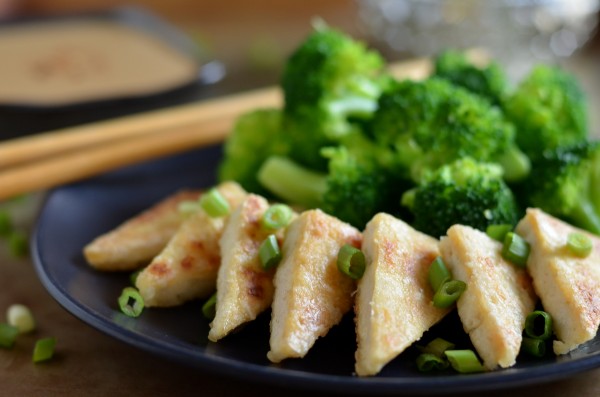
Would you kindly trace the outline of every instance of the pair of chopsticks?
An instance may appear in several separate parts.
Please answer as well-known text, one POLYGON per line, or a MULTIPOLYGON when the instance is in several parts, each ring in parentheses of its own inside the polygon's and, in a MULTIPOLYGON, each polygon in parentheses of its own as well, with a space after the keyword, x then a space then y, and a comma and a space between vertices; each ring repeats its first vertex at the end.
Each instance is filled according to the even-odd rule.
MULTIPOLYGON (((154 111, 10 140, 0 143, 0 201, 20 194, 43 190, 89 177, 125 166, 217 143, 225 139, 240 114, 254 109, 268 107, 280 107, 282 103, 281 94, 276 86, 180 106, 154 111)), ((390 71, 396 78, 423 78, 431 72, 431 62, 425 58, 391 64, 390 71)))

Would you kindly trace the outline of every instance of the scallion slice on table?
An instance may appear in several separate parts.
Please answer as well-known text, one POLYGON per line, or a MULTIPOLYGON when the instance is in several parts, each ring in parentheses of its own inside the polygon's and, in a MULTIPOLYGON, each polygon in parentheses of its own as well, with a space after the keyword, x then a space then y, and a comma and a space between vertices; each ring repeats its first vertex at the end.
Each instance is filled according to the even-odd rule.
POLYGON ((281 253, 277 239, 275 235, 271 234, 262 242, 259 248, 259 256, 261 263, 262 267, 266 270, 270 269, 278 265, 278 264, 281 259, 281 253))
POLYGON ((509 232, 513 229, 513 226, 509 224, 495 224, 489 225, 486 229, 486 234, 490 237, 498 241, 503 242, 506 235, 509 232))
POLYGON ((5 348, 12 348, 14 344, 19 333, 19 329, 16 327, 6 323, 0 323, 0 347, 5 348))
POLYGON ((524 240, 521 236, 513 232, 508 232, 505 237, 503 246, 502 251, 502 255, 505 259, 519 267, 526 268, 527 261, 530 251, 530 246, 528 242, 524 240))
POLYGON ((481 372, 485 371, 485 369, 477 357, 475 353, 471 350, 447 350, 445 354, 449 361, 451 366, 458 372, 463 373, 472 373, 481 372))
POLYGON ((128 316, 133 317, 138 317, 142 312, 144 308, 144 302, 142 297, 136 289, 132 287, 125 287, 118 299, 119 306, 122 312, 128 316))
POLYGON ((230 209, 229 203, 227 201, 223 196, 216 188, 212 188, 207 192, 202 195, 199 202, 202 209, 211 217, 221 217, 226 215, 229 213, 230 209))
POLYGON ((525 333, 528 337, 536 339, 545 340, 549 340, 552 336, 552 318, 546 311, 536 310, 531 313, 526 317, 525 328, 525 333))
POLYGON ((203 304, 202 308, 202 312, 205 318, 211 320, 215 317, 216 313, 216 302, 217 296, 216 292, 203 304))
POLYGON ((433 305, 438 308, 447 308, 456 302, 467 287, 466 283, 459 280, 450 280, 443 283, 434 295, 433 300, 433 305))
POLYGON ((7 318, 8 324, 12 325, 18 329, 20 333, 25 333, 33 331, 35 328, 35 321, 33 315, 28 307, 24 305, 20 304, 13 304, 8 308, 7 313, 7 318))
POLYGON ((276 230, 287 226, 290 221, 292 217, 293 213, 292 209, 288 206, 284 204, 274 204, 267 209, 261 219, 261 225, 264 229, 271 230, 276 230))
POLYGON ((435 370, 442 370, 447 369, 449 365, 448 361, 440 357, 430 353, 422 353, 417 357, 416 361, 417 369, 421 372, 429 372, 435 370))
POLYGON ((47 337, 49 338, 44 338, 37 341, 36 342, 33 353, 33 362, 36 363, 49 360, 53 357, 56 343, 56 339, 53 337, 47 337))
POLYGON ((13 230, 13 225, 9 212, 5 210, 1 210, 0 213, 0 236, 4 237, 8 237, 13 230))
POLYGON ((428 273, 428 277, 429 283, 433 291, 437 292, 442 285, 447 281, 451 280, 451 275, 444 262, 442 258, 438 256, 431 264, 428 273))
POLYGON ((544 357, 546 350, 546 343, 544 340, 540 339, 527 337, 523 337, 521 344, 521 351, 529 355, 536 357, 544 357))
POLYGON ((8 237, 9 250, 12 255, 17 258, 21 258, 26 256, 28 251, 29 247, 27 239, 27 235, 21 231, 13 230, 8 237))
POLYGON ((567 240, 567 248, 572 254, 582 258, 589 256, 592 251, 593 247, 592 241, 589 237, 582 233, 578 232, 573 232, 568 235, 567 240))
POLYGON ((349 244, 344 244, 338 252, 337 263, 338 270, 355 280, 359 279, 363 276, 366 266, 366 260, 363 252, 357 248, 349 244))

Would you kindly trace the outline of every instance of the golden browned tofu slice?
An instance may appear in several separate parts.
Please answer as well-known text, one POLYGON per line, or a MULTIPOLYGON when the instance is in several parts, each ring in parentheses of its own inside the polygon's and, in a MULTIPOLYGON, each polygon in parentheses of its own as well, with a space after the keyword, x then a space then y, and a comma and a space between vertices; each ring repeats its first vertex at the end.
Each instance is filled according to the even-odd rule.
POLYGON ((440 249, 444 260, 451 271, 453 278, 465 282, 468 286, 457 302, 457 309, 464 328, 487 369, 506 368, 515 364, 520 348, 526 316, 534 309, 536 298, 527 272, 504 260, 501 254, 502 244, 492 239, 485 233, 467 226, 455 225, 448 230, 447 236, 441 238, 440 249))
MULTIPOLYGON (((167 245, 137 277, 136 286, 144 299, 145 305, 149 307, 165 307, 176 306, 193 299, 206 297, 214 291, 220 262, 219 241, 228 216, 220 217, 210 217, 204 210, 199 210, 189 216, 169 241, 167 245)), ((226 182, 219 185, 217 189, 224 197, 232 208, 236 208, 246 196, 246 192, 235 182, 226 182)))
POLYGON ((301 214, 288 227, 282 249, 282 259, 274 278, 275 291, 272 307, 270 350, 267 355, 268 359, 273 362, 279 362, 285 358, 304 357, 318 338, 326 335, 329 329, 340 322, 344 314, 352 308, 352 293, 355 288, 355 282, 337 269, 337 258, 340 248, 347 243, 360 248, 361 233, 353 227, 319 210, 309 210, 301 214))
POLYGON ((110 271, 131 271, 147 264, 163 249, 185 219, 178 209, 179 204, 185 201, 198 199, 200 190, 185 190, 173 194, 135 217, 128 220, 113 230, 98 237, 84 247, 84 255, 88 263, 96 269, 110 271))
POLYGON ((363 235, 362 248, 365 255, 367 267, 363 276, 359 281, 355 304, 357 340, 356 362, 355 369, 358 376, 376 375, 389 362, 413 343, 421 338, 424 332, 444 317, 450 309, 437 309, 432 304, 433 292, 428 281, 428 273, 431 262, 439 255, 438 240, 417 231, 402 221, 390 215, 381 213, 376 215, 367 225, 363 235))
MULTIPOLYGON (((210 325, 209 340, 216 341, 224 337, 241 325, 256 318, 259 314, 271 306, 274 291, 273 280, 275 269, 266 270, 262 267, 259 255, 259 249, 261 244, 273 231, 263 228, 260 221, 269 206, 267 200, 251 193, 231 215, 226 225, 220 240, 221 264, 218 272, 217 285, 216 316, 210 325)), ((275 233, 280 244, 283 240, 285 228, 281 228, 275 233)))
POLYGON ((570 225, 537 209, 528 209, 526 215, 517 226, 516 230, 532 247, 527 263, 528 270, 533 280, 533 284, 545 310, 552 316, 556 340, 553 345, 555 354, 565 354, 595 337, 600 323, 600 238, 570 225), (566 246, 568 235, 572 232, 578 232, 587 235, 593 243, 593 249, 590 255, 582 259, 570 254, 566 246))

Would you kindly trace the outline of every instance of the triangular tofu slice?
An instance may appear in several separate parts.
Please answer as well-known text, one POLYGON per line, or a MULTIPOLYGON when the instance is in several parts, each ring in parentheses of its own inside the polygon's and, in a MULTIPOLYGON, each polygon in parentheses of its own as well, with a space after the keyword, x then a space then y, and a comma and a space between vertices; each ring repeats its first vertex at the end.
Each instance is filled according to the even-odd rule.
POLYGON ((319 210, 309 210, 301 214, 288 227, 282 249, 283 257, 274 277, 275 290, 272 308, 270 347, 267 357, 271 362, 279 362, 285 358, 303 358, 318 338, 326 335, 329 329, 340 322, 344 314, 351 309, 355 282, 337 269, 337 258, 340 248, 347 243, 360 248, 361 233, 353 227, 319 210))
POLYGON ((116 228, 96 238, 84 247, 84 255, 88 263, 96 269, 107 271, 132 271, 147 264, 163 249, 185 219, 178 209, 180 202, 199 199, 200 190, 184 190, 169 196, 145 211, 126 221, 116 228))
MULTIPOLYGON (((244 323, 254 320, 260 313, 271 306, 274 291, 273 280, 275 268, 268 270, 263 269, 259 255, 259 249, 262 242, 274 231, 265 229, 261 225, 261 219, 269 207, 267 200, 251 193, 231 215, 226 225, 220 240, 221 262, 217 279, 216 315, 210 325, 209 340, 216 342, 244 323)), ((276 233, 277 240, 281 243, 286 228, 281 228, 276 233)))
MULTIPOLYGON (((137 277, 136 285, 147 307, 167 307, 179 305, 193 299, 206 297, 214 292, 220 260, 219 241, 228 216, 220 217, 210 217, 204 210, 199 210, 189 216, 176 232, 167 245, 137 277)), ((235 182, 226 182, 219 185, 217 189, 224 197, 232 208, 236 208, 246 196, 246 192, 235 182)))
POLYGON ((536 298, 527 272, 506 261, 501 254, 502 244, 491 238, 485 233, 468 226, 454 225, 441 240, 440 247, 443 259, 451 271, 453 278, 465 282, 468 286, 457 302, 458 313, 464 328, 487 369, 506 368, 514 365, 521 345, 526 316, 534 309, 536 298))
POLYGON ((531 246, 531 251, 526 265, 533 280, 533 284, 545 310, 552 316, 555 334, 558 340, 554 341, 554 353, 565 354, 595 337, 600 323, 600 237, 576 228, 537 209, 528 209, 526 215, 518 224, 516 230, 531 246), (566 246, 568 235, 572 232, 578 232, 587 235, 593 243, 593 249, 590 255, 584 258, 577 257, 569 253, 566 246))
POLYGON ((417 231, 402 221, 390 215, 381 213, 376 215, 367 225, 363 235, 362 249, 365 255, 367 267, 363 276, 359 281, 355 304, 357 340, 356 362, 355 369, 358 376, 375 375, 389 362, 413 343, 421 338, 424 332, 444 317, 450 309, 437 309, 432 304, 433 292, 428 281, 428 273, 431 262, 439 255, 438 240, 417 231))

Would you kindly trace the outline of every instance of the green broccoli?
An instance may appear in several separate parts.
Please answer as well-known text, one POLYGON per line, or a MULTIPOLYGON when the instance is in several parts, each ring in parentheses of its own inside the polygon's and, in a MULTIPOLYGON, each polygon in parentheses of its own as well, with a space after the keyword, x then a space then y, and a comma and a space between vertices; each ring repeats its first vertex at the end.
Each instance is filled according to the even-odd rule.
POLYGON ((482 162, 498 162, 503 166, 505 179, 512 181, 522 179, 528 174, 530 165, 527 157, 519 150, 514 141, 514 127, 505 120, 501 111, 476 95, 443 79, 431 78, 421 82, 409 81, 394 82, 380 97, 377 110, 369 123, 368 130, 377 142, 396 151, 399 164, 405 169, 408 176, 418 183, 424 174, 452 161, 468 156, 482 162))
POLYGON ((442 167, 425 177, 423 181, 415 188, 405 193, 402 198, 402 204, 409 208, 414 217, 413 225, 418 230, 438 238, 446 233, 447 229, 454 224, 461 224, 484 230, 491 224, 516 224, 520 215, 520 211, 512 192, 502 178, 502 169, 497 164, 477 162, 470 158, 463 158, 442 167))
POLYGON ((558 68, 545 65, 537 65, 519 85, 516 90, 506 102, 505 111, 507 117, 515 126, 517 131, 516 140, 521 149, 532 158, 539 157, 546 150, 577 143, 586 140, 588 134, 587 105, 586 99, 576 77, 558 68))
POLYGON ((277 109, 258 109, 239 116, 231 133, 224 145, 224 156, 219 164, 218 177, 220 181, 231 180, 236 181, 248 191, 260 194, 265 194, 266 190, 257 180, 257 174, 264 160, 272 155, 286 155, 289 151, 289 147, 282 133, 281 120, 281 111, 277 109))
POLYGON ((507 77, 499 64, 492 62, 484 67, 477 67, 467 59, 464 53, 458 51, 448 50, 439 54, 434 61, 434 71, 433 75, 447 80, 454 84, 462 87, 489 100, 492 104, 502 108, 507 94, 508 84, 507 77))
POLYGON ((382 73, 385 63, 380 54, 367 48, 362 42, 357 41, 334 29, 321 25, 300 45, 287 61, 283 73, 281 82, 284 98, 284 127, 292 148, 291 157, 299 163, 314 169, 326 170, 327 160, 321 157, 319 152, 322 147, 334 145, 340 137, 356 129, 351 119, 369 117, 375 109, 379 95, 388 80, 382 73))
POLYGON ((526 184, 529 195, 529 204, 537 207, 551 214, 571 222, 575 225, 596 234, 600 235, 600 141, 579 143, 546 151, 534 164, 534 168, 526 184))
POLYGON ((370 150, 355 151, 346 146, 336 146, 322 149, 324 157, 328 160, 328 172, 318 172, 299 165, 287 157, 275 156, 269 158, 260 169, 258 179, 269 191, 287 202, 306 208, 320 208, 324 211, 360 228, 364 227, 374 214, 381 211, 398 213, 397 204, 402 193, 409 188, 408 182, 393 176, 388 169, 376 161, 376 152, 369 154, 370 150))

